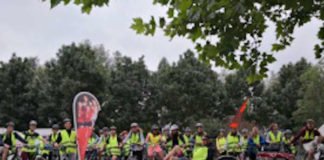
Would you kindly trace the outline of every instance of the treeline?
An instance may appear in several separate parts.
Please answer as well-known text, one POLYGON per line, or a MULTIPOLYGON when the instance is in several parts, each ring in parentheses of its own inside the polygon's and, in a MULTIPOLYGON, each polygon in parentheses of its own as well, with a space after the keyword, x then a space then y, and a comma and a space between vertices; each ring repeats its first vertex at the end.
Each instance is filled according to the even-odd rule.
POLYGON ((145 128, 149 128, 153 123, 166 124, 171 122, 184 126, 190 126, 199 121, 205 124, 208 130, 213 131, 225 126, 229 116, 233 115, 241 104, 245 96, 252 96, 250 106, 253 110, 250 114, 246 114, 244 119, 248 121, 255 121, 261 125, 267 125, 271 122, 277 122, 285 128, 294 128, 301 125, 306 118, 313 118, 319 123, 324 123, 324 65, 320 63, 313 66, 303 58, 295 64, 286 64, 268 81, 254 83, 251 88, 246 81, 247 71, 241 70, 231 74, 220 74, 212 70, 210 66, 201 62, 195 57, 193 52, 188 51, 181 55, 178 61, 171 64, 165 59, 161 60, 158 66, 158 70, 153 72, 148 70, 144 61, 144 57, 134 60, 117 52, 111 56, 102 46, 92 46, 89 42, 78 44, 64 45, 59 49, 55 58, 41 65, 37 62, 37 58, 27 58, 19 57, 14 54, 9 61, 0 63, 0 122, 2 126, 8 121, 14 121, 19 129, 25 129, 29 120, 33 119, 38 121, 40 127, 48 127, 53 123, 59 122, 66 117, 72 117, 72 104, 73 98, 79 91, 89 91, 97 96, 102 106, 98 121, 98 127, 115 125, 122 129, 128 128, 129 124, 135 121, 139 123, 145 128))

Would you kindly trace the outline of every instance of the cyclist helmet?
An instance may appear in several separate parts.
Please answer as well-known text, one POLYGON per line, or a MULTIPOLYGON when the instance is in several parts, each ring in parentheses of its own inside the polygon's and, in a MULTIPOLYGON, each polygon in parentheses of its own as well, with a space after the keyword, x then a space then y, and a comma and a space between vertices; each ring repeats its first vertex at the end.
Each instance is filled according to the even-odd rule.
POLYGON ((188 127, 186 127, 185 130, 185 132, 191 132, 191 129, 188 127))
POLYGON ((105 131, 109 131, 109 128, 107 127, 103 127, 102 130, 105 131))
POLYGON ((203 124, 202 123, 198 123, 194 126, 199 127, 203 127, 203 124))
POLYGON ((11 122, 11 121, 5 124, 7 125, 5 126, 10 127, 14 127, 15 123, 14 125, 14 122, 11 122))
POLYGON ((219 132, 225 132, 225 129, 221 128, 220 130, 219 128, 219 132))
POLYGON ((67 118, 66 117, 63 121, 64 123, 71 122, 71 119, 67 118))
POLYGON ((37 125, 37 122, 35 120, 31 120, 29 123, 29 125, 37 125))
POLYGON ((111 130, 115 130, 118 129, 114 126, 111 126, 110 129, 111 130))
POLYGON ((178 130, 180 128, 175 124, 173 124, 170 129, 172 131, 178 130))
POLYGON ((291 133, 293 132, 289 129, 285 130, 284 134, 289 135, 293 134, 291 133))
POLYGON ((138 124, 134 122, 134 123, 131 124, 131 127, 138 127, 138 124))
POLYGON ((158 126, 154 124, 153 126, 152 124, 152 130, 158 130, 160 128, 158 126))
POLYGON ((248 129, 244 128, 243 130, 242 128, 242 133, 247 133, 248 131, 248 129))
POLYGON ((52 127, 52 129, 59 129, 59 125, 57 124, 53 124, 52 127))

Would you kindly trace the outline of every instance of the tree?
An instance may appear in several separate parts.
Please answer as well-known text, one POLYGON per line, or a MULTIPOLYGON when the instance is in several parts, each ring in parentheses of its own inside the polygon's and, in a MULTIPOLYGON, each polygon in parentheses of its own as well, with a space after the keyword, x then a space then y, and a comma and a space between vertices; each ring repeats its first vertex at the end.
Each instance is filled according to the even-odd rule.
POLYGON ((297 108, 297 101, 303 97, 298 93, 301 87, 302 87, 302 83, 299 77, 304 74, 311 66, 311 64, 307 62, 303 57, 301 60, 294 64, 291 63, 282 67, 279 72, 276 79, 273 80, 268 88, 268 93, 266 97, 268 104, 272 106, 275 113, 279 116, 278 120, 282 120, 282 125, 286 127, 290 127, 295 124, 292 118, 292 114, 297 108))
MULTIPOLYGON (((62 46, 57 53, 57 58, 50 61, 45 64, 43 82, 44 91, 46 94, 46 98, 44 98, 44 107, 38 111, 41 118, 51 121, 61 121, 63 118, 72 117, 72 104, 74 96, 81 91, 88 91, 94 94, 100 102, 105 102, 108 96, 106 92, 109 85, 109 67, 107 54, 102 47, 92 47, 88 41, 83 43, 77 44, 73 43, 69 45, 62 46)), ((103 108, 107 106, 102 105, 103 108)))
MULTIPOLYGON (((215 62, 216 65, 232 69, 242 68, 251 70, 248 81, 252 82, 265 77, 268 70, 267 65, 275 61, 273 53, 284 49, 291 44, 294 38, 293 34, 296 28, 300 27, 309 22, 314 18, 324 21, 324 2, 321 0, 291 0, 287 1, 279 0, 238 1, 220 0, 152 0, 155 5, 161 5, 168 8, 165 16, 157 18, 152 16, 150 20, 146 23, 140 18, 135 18, 132 27, 137 33, 147 35, 154 35, 156 28, 160 28, 164 31, 165 35, 172 38, 176 36, 184 37, 191 40, 196 44, 196 49, 200 55, 199 57, 206 62, 215 62), (272 44, 272 51, 269 53, 260 51, 259 48, 262 43, 262 38, 269 22, 274 23, 276 27, 276 42, 272 44), (217 39, 215 42, 209 39, 217 39)), ((88 1, 74 0, 74 3, 82 6, 82 12, 89 13, 94 6, 100 7, 109 3, 109 0, 88 1)), ((318 37, 321 42, 314 47, 316 58, 321 57, 324 51, 324 25, 318 30, 318 37)), ((61 2, 68 4, 72 0, 51 0, 51 7, 55 7, 61 2)))
POLYGON ((144 62, 144 57, 139 58, 137 61, 132 61, 132 59, 128 57, 123 56, 119 53, 117 53, 114 58, 113 67, 110 74, 111 78, 111 83, 108 88, 109 88, 110 98, 109 96, 107 111, 105 111, 106 115, 109 114, 109 118, 106 124, 110 124, 118 126, 121 129, 128 129, 130 124, 133 122, 137 122, 141 124, 141 128, 142 127, 148 128, 148 123, 154 123, 157 119, 157 115, 151 112, 152 110, 149 104, 150 93, 149 86, 148 82, 150 77, 149 71, 148 71, 144 62))
POLYGON ((152 80, 156 89, 151 92, 152 98, 154 102, 154 107, 158 113, 161 124, 166 124, 170 122, 185 126, 199 121, 203 118, 208 119, 213 119, 221 115, 221 104, 220 104, 223 94, 223 83, 218 79, 218 75, 212 70, 210 66, 203 63, 198 60, 190 50, 181 55, 179 61, 170 66, 165 60, 162 60, 159 65, 159 70, 153 75, 152 80))
MULTIPOLYGON (((0 122, 5 123, 11 121, 15 122, 18 129, 26 129, 28 126, 28 120, 40 120, 37 114, 34 112, 42 106, 38 103, 39 97, 39 92, 37 92, 38 83, 38 79, 36 78, 37 66, 37 62, 36 58, 25 58, 17 57, 14 53, 8 63, 1 62, 0 65, 0 103, 0 108, 1 112, 0 117, 0 122)), ((40 121, 40 127, 44 124, 40 121)))
POLYGON ((295 122, 300 125, 304 123, 306 119, 312 118, 313 119, 320 125, 324 123, 324 119, 323 115, 324 111, 324 103, 323 99, 324 93, 324 66, 322 61, 321 63, 307 70, 301 77, 302 86, 300 90, 299 94, 302 98, 297 101, 297 104, 298 108, 293 114, 293 118, 295 122))

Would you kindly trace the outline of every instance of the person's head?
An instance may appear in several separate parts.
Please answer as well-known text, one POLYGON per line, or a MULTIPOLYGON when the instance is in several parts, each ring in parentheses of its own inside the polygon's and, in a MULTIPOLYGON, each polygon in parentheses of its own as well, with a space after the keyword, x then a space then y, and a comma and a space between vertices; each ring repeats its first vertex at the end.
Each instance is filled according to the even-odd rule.
POLYGON ((132 123, 131 126, 131 131, 134 132, 138 132, 139 130, 139 125, 136 123, 132 123))
POLYGON ((115 126, 111 126, 110 129, 110 134, 112 135, 116 135, 116 131, 117 129, 115 126))
POLYGON ((103 134, 104 133, 102 129, 99 129, 99 136, 102 136, 103 134))
POLYGON ((306 125, 308 129, 314 129, 315 125, 315 121, 313 119, 309 119, 306 121, 306 125))
POLYGON ((7 132, 11 133, 14 129, 14 125, 15 125, 13 122, 9 122, 6 124, 7 128, 7 132))
POLYGON ((231 132, 232 134, 236 134, 237 132, 237 127, 231 127, 231 132))
POLYGON ((198 134, 199 133, 203 133, 203 124, 201 123, 197 123, 196 126, 198 134))
POLYGON ((37 122, 35 120, 31 120, 29 123, 29 130, 31 131, 35 131, 37 127, 37 122))
POLYGON ((178 134, 179 127, 175 124, 171 126, 170 131, 171 129, 171 134, 174 135, 178 134))
POLYGON ((57 124, 53 124, 52 127, 52 131, 53 133, 57 133, 59 129, 59 125, 57 124))
POLYGON ((164 135, 168 135, 169 133, 169 129, 171 129, 167 126, 165 126, 162 130, 162 131, 164 135))
POLYGON ((292 131, 289 129, 287 129, 286 131, 285 129, 284 136, 288 138, 292 136, 292 131))
POLYGON ((253 136, 257 136, 259 133, 259 129, 257 127, 253 127, 252 130, 251 136, 252 135, 253 136))
POLYGON ((64 125, 65 129, 69 129, 68 130, 72 128, 72 123, 70 119, 69 118, 65 118, 63 122, 64 122, 64 125))
POLYGON ((121 132, 119 136, 119 137, 123 139, 128 135, 128 131, 125 130, 121 132))
POLYGON ((208 137, 207 136, 203 136, 202 139, 202 144, 206 146, 208 143, 208 137))
POLYGON ((188 127, 186 127, 185 131, 185 135, 188 136, 192 135, 191 134, 191 129, 188 127))
POLYGON ((218 137, 224 137, 225 135, 225 130, 224 129, 220 129, 219 132, 218 137))
POLYGON ((276 123, 272 123, 270 127, 270 130, 273 131, 278 131, 278 124, 276 123))
POLYGON ((245 137, 249 136, 248 135, 248 129, 244 128, 243 130, 242 128, 242 135, 245 137))
POLYGON ((108 127, 104 127, 102 128, 103 134, 104 136, 108 136, 109 134, 109 128, 108 127))
POLYGON ((159 127, 158 126, 154 124, 154 126, 153 124, 151 130, 153 134, 159 134, 159 127))

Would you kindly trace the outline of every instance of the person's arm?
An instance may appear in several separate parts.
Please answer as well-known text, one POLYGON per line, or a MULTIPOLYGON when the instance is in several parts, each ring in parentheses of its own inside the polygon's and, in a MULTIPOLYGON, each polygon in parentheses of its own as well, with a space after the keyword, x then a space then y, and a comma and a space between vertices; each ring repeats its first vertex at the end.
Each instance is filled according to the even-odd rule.
POLYGON ((150 140, 150 134, 152 133, 148 133, 145 140, 145 143, 149 144, 150 140))
POLYGON ((143 131, 141 129, 140 134, 140 140, 141 144, 144 144, 145 141, 143 131))
POLYGON ((263 145, 267 144, 266 140, 262 137, 264 136, 260 136, 260 144, 263 145))
POLYGON ((14 132, 14 135, 16 138, 17 139, 21 142, 25 144, 29 143, 28 142, 16 132, 14 132))
POLYGON ((127 136, 124 140, 123 142, 124 144, 127 143, 127 142, 130 137, 132 132, 130 131, 127 136))
POLYGON ((59 143, 63 140, 62 139, 61 133, 58 133, 58 138, 57 136, 56 143, 60 144, 59 143))
POLYGON ((295 143, 300 137, 304 136, 306 129, 307 128, 302 128, 296 136, 294 136, 293 141, 292 139, 291 143, 295 143))
POLYGON ((270 134, 269 132, 268 132, 265 137, 267 138, 264 140, 268 143, 271 143, 270 134))

